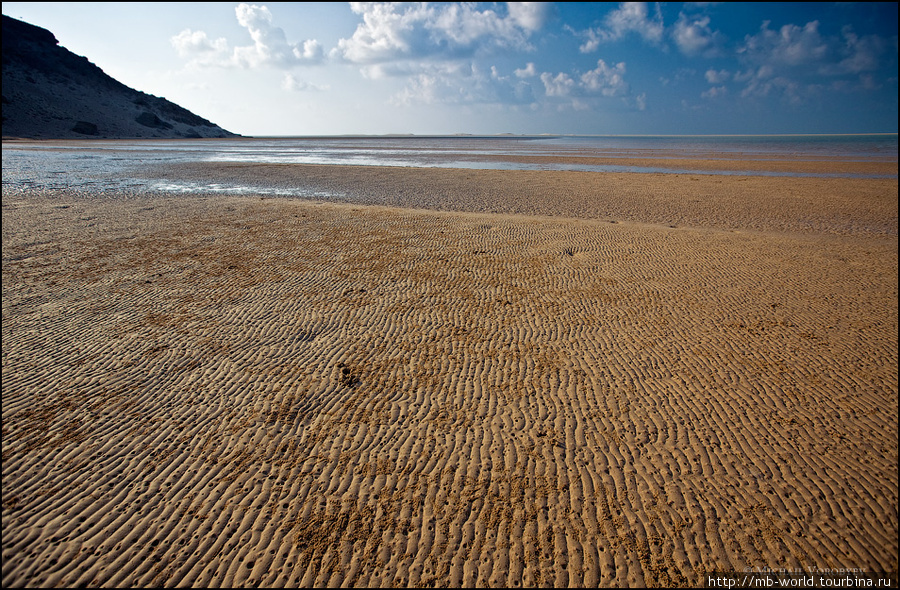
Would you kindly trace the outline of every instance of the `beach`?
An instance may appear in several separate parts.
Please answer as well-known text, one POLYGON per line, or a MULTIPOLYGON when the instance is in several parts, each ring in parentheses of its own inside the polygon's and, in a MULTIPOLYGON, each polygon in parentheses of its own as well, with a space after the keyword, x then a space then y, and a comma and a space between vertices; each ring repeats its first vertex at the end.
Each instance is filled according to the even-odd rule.
MULTIPOLYGON (((835 178, 227 163, 172 163, 168 176, 224 183, 263 178, 273 186, 297 184, 341 194, 340 201, 247 195, 156 195, 4 190, 2 208, 2 584, 9 586, 493 586, 703 586, 714 572, 823 569, 898 572, 898 435, 897 160, 890 178, 835 178)), ((796 171, 884 171, 885 165, 802 161, 796 171)))

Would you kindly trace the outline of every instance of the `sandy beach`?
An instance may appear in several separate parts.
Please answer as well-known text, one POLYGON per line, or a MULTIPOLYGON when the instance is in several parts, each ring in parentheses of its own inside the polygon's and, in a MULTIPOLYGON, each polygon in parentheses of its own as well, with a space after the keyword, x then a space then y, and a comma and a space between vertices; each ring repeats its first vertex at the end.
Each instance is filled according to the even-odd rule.
MULTIPOLYGON (((2 215, 2 586, 703 586, 709 573, 754 568, 898 570, 898 179, 817 178, 186 163, 170 170, 178 178, 241 179, 262 175, 273 184, 299 182, 342 194, 342 202, 236 196, 134 196, 3 191, 2 215)), ((831 170, 832 162, 804 163, 803 170, 831 170)))

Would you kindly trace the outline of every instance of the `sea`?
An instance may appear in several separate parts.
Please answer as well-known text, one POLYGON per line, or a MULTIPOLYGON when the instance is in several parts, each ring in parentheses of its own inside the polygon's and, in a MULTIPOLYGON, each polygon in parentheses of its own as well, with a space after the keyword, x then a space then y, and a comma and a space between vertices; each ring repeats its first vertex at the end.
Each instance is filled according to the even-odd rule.
POLYGON ((2 143, 2 183, 4 194, 21 191, 61 189, 94 192, 118 191, 175 194, 195 193, 266 194, 309 196, 306 187, 247 186, 183 181, 164 172, 174 163, 193 162, 346 165, 515 170, 575 170, 579 171, 677 174, 897 178, 896 174, 880 175, 788 172, 765 168, 765 162, 794 161, 820 161, 897 162, 898 134, 866 135, 693 136, 522 136, 518 135, 265 137, 221 139, 40 141, 14 141, 2 143), (673 159, 717 159, 717 170, 629 165, 635 157, 647 161, 673 159), (755 171, 729 170, 726 162, 751 159, 760 164, 755 171), (593 161, 598 158, 606 160, 601 165, 593 161))

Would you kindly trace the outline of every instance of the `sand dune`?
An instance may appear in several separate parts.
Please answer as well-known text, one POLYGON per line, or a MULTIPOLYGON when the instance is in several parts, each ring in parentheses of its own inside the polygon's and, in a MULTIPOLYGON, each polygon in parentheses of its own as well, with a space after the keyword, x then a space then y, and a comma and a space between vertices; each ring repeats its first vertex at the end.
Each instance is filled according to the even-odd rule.
MULTIPOLYGON (((754 204, 773 219, 767 231, 731 231, 714 223, 672 228, 656 219, 592 219, 458 212, 237 197, 96 199, 72 194, 3 196, 3 395, 3 586, 11 586, 601 585, 642 586, 702 584, 704 573, 750 567, 823 567, 898 570, 897 260, 896 179, 892 198, 857 200, 862 217, 893 208, 874 232, 844 224, 852 198, 839 187, 814 214, 823 226, 799 225, 783 198, 757 191, 754 204)), ((801 180, 780 180, 782 190, 814 198, 801 180)), ((713 218, 738 227, 745 217, 720 209, 713 218)), ((493 173, 491 182, 525 184, 528 177, 493 173)), ((493 204, 512 201, 509 188, 493 204)))

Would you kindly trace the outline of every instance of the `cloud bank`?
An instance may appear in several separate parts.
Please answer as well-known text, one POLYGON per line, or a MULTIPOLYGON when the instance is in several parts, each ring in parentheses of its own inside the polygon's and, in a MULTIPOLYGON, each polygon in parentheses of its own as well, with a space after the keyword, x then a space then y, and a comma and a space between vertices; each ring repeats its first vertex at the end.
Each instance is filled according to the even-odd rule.
POLYGON ((237 22, 246 32, 250 43, 233 44, 224 38, 212 38, 205 32, 186 29, 171 39, 171 44, 190 68, 284 69, 282 88, 287 91, 329 91, 329 86, 306 83, 295 70, 310 66, 354 68, 363 79, 394 89, 388 101, 394 105, 429 104, 566 105, 584 110, 615 100, 638 112, 648 108, 648 86, 636 88, 626 77, 646 65, 612 58, 624 44, 638 45, 667 56, 678 55, 699 65, 695 68, 684 67, 658 78, 663 83, 692 78, 699 87, 693 97, 701 102, 733 97, 746 99, 780 97, 796 105, 819 93, 830 83, 834 89, 877 87, 873 73, 892 49, 896 58, 897 42, 874 35, 858 35, 849 24, 837 35, 824 35, 818 20, 775 27, 766 19, 741 39, 730 39, 717 28, 715 18, 725 10, 716 3, 685 3, 674 12, 658 3, 623 2, 607 10, 593 27, 577 31, 564 22, 562 28, 579 54, 601 53, 599 60, 583 69, 541 66, 547 28, 557 12, 550 2, 512 2, 504 4, 454 3, 349 3, 349 11, 358 19, 354 30, 326 50, 316 39, 290 40, 266 6, 241 3, 234 9, 237 22))

